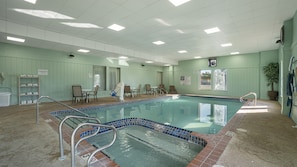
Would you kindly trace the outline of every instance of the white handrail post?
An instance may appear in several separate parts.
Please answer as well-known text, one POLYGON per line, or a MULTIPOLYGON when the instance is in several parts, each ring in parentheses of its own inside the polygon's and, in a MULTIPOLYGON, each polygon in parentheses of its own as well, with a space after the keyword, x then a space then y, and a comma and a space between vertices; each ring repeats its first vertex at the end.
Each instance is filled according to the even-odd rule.
MULTIPOLYGON (((62 126, 65 121, 70 118, 79 118, 89 120, 96 120, 99 124, 101 123, 99 119, 98 118, 90 117, 77 116, 73 115, 69 115, 67 116, 60 122, 59 127, 59 141, 60 151, 60 155, 59 160, 64 160, 65 158, 64 154, 63 141, 63 137, 62 126)), ((99 129, 95 132, 98 133, 100 129, 101 128, 97 128, 99 129)))
POLYGON ((36 124, 39 124, 39 101, 37 99, 36 108, 36 124))
POLYGON ((249 93, 240 97, 240 101, 242 102, 244 97, 251 95, 254 95, 254 99, 255 97, 254 102, 255 107, 257 103, 257 94, 254 92, 249 92, 249 93))
POLYGON ((112 125, 113 126, 101 125, 99 126, 108 127, 112 129, 114 134, 113 139, 110 143, 106 145, 101 147, 102 148, 99 148, 92 153, 89 157, 87 161, 87 167, 91 166, 90 165, 91 160, 94 155, 98 152, 103 150, 113 145, 115 141, 117 136, 116 132, 116 128, 112 125))
MULTIPOLYGON (((90 155, 88 159, 87 165, 88 167, 91 159, 97 152, 109 147, 115 142, 116 138, 116 128, 114 126, 104 125, 93 123, 81 123, 76 127, 72 133, 71 138, 71 167, 75 167, 75 152, 76 147, 74 139, 75 137, 75 135, 78 129, 83 126, 88 125, 94 126, 103 127, 111 128, 113 130, 114 134, 114 136, 112 142, 96 150, 90 155)), ((86 139, 90 137, 94 136, 93 134, 91 135, 83 138, 86 139)))

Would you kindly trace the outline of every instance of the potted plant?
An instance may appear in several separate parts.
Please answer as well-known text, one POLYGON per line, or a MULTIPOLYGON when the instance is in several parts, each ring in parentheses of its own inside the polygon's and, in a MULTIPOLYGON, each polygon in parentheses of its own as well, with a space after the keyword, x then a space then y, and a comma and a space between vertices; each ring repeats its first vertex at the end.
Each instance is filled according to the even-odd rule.
POLYGON ((278 83, 279 81, 279 64, 277 63, 269 63, 269 64, 263 67, 263 70, 268 82, 267 85, 268 86, 272 85, 271 86, 271 91, 268 91, 268 95, 271 101, 272 100, 277 100, 278 94, 278 92, 276 91, 274 91, 274 83, 278 83))

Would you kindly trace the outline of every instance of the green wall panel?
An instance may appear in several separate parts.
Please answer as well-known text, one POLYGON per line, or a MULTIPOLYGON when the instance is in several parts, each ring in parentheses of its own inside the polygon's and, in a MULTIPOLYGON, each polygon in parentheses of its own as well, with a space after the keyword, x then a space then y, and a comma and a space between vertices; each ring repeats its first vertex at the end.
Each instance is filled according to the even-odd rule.
POLYGON ((272 51, 268 51, 257 53, 245 54, 241 55, 227 56, 217 57, 217 67, 208 67, 208 59, 200 59, 181 61, 178 66, 175 66, 174 71, 174 83, 176 87, 178 92, 183 93, 205 94, 210 95, 215 95, 228 96, 239 97, 247 93, 252 92, 256 92, 258 96, 262 99, 268 99, 267 95, 267 91, 266 80, 263 76, 263 72, 262 67, 270 62, 278 62, 278 53, 277 49, 272 51), (203 90, 199 89, 199 84, 200 80, 199 76, 200 70, 213 70, 217 69, 227 69, 227 91, 209 90, 203 90), (180 80, 180 76, 186 76, 191 77, 191 85, 185 85, 181 84, 180 80))
MULTIPOLYGON (((109 67, 117 67, 121 69, 121 80, 125 82, 127 85, 136 86, 140 84, 145 85, 143 84, 159 85, 160 83, 157 73, 163 71, 163 67, 147 65, 143 66, 138 63, 129 63, 129 67, 118 65, 117 61, 112 62, 107 60, 103 55, 87 55, 75 54, 75 58, 70 58, 67 53, 44 49, 8 44, 0 43, 0 71, 5 73, 6 78, 0 88, 8 87, 12 89, 11 104, 18 104, 18 76, 22 74, 37 74, 39 69, 44 69, 48 70, 48 75, 40 75, 40 95, 50 96, 56 100, 69 100, 72 98, 71 91, 71 85, 76 84, 80 84, 84 88, 92 88, 93 79, 92 76, 93 65, 97 65, 109 67)), ((110 91, 100 91, 98 96, 109 96, 110 91)), ((0 91, 5 91, 7 90, 1 89, 0 91)))

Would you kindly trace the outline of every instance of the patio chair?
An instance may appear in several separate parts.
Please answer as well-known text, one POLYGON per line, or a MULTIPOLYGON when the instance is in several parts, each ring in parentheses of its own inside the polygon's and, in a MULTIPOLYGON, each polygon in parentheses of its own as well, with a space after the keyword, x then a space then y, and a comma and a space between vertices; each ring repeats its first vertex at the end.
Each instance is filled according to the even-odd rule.
POLYGON ((73 95, 72 99, 72 103, 74 102, 78 102, 80 100, 85 100, 87 96, 86 94, 83 94, 81 85, 72 85, 72 95, 73 95))
POLYGON ((99 86, 100 85, 96 85, 94 91, 89 92, 88 95, 89 96, 93 96, 93 99, 97 101, 98 101, 97 94, 98 94, 99 86))
POLYGON ((151 89, 151 85, 150 84, 146 84, 145 87, 146 94, 153 94, 154 93, 152 87, 151 89))
POLYGON ((165 88, 164 84, 160 84, 159 87, 159 93, 160 95, 165 94, 167 94, 168 93, 166 89, 165 88))
POLYGON ((141 92, 141 84, 139 84, 138 87, 132 90, 134 95, 135 95, 139 96, 141 92))
POLYGON ((174 85, 170 85, 169 88, 169 94, 177 94, 177 92, 174 85))
POLYGON ((133 97, 133 92, 131 90, 130 86, 126 86, 128 85, 124 86, 124 95, 127 96, 133 97))

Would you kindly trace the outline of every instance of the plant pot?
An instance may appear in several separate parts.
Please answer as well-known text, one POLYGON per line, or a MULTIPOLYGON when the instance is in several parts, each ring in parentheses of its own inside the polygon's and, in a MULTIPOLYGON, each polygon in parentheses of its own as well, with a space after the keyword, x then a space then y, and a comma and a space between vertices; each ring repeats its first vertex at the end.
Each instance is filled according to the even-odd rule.
POLYGON ((272 100, 277 101, 278 97, 278 92, 276 91, 268 91, 268 95, 270 100, 272 100))

